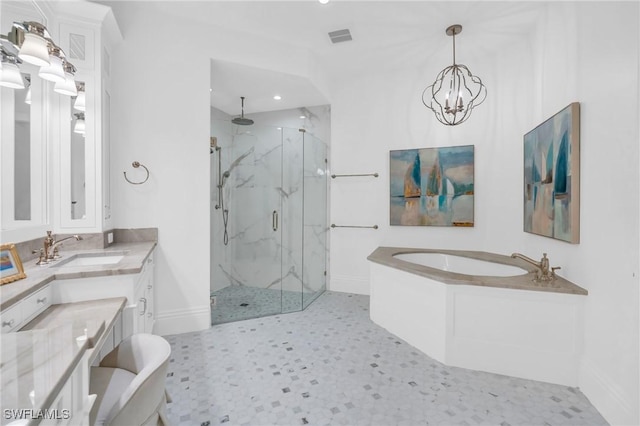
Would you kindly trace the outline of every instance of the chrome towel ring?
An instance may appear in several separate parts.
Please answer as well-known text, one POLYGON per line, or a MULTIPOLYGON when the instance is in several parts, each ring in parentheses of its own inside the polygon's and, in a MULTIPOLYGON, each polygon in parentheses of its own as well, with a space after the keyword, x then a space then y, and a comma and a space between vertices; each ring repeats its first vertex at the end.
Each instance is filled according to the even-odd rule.
POLYGON ((146 172, 146 176, 144 180, 140 182, 134 182, 128 179, 126 173, 126 171, 122 173, 124 173, 124 177, 126 181, 134 185, 139 185, 144 183, 148 180, 149 176, 149 171, 147 167, 137 161, 133 161, 132 166, 135 168, 143 167, 146 172))

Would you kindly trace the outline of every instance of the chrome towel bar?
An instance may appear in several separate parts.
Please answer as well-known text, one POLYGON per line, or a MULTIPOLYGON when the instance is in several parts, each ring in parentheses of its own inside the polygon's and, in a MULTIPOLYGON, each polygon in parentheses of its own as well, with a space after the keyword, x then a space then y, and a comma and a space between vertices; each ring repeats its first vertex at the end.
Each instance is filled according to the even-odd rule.
POLYGON ((378 229, 378 225, 368 226, 347 225, 341 225, 331 224, 331 228, 367 228, 378 229))
POLYGON ((355 177, 368 176, 372 176, 377 178, 379 175, 377 172, 376 173, 362 174, 333 174, 330 176, 334 179, 338 177, 355 177))

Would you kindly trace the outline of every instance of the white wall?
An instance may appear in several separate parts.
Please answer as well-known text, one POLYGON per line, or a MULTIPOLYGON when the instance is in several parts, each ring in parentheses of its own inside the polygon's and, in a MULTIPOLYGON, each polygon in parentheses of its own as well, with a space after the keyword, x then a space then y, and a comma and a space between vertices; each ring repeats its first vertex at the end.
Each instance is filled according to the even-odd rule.
POLYGON ((331 230, 331 290, 369 293, 367 255, 378 246, 477 249, 505 254, 521 252, 535 258, 547 251, 553 265, 563 266, 560 275, 589 290, 585 312, 585 353, 581 369, 581 389, 612 424, 639 424, 638 407, 638 322, 639 225, 638 122, 638 3, 579 2, 553 4, 542 4, 539 24, 531 34, 516 38, 497 55, 459 54, 459 60, 480 76, 488 87, 488 98, 463 125, 451 128, 440 125, 420 101, 421 92, 448 62, 448 57, 429 58, 429 63, 405 63, 394 72, 372 70, 354 80, 337 79, 330 81, 332 112, 332 173, 380 172, 382 177, 331 182, 331 222, 380 226, 380 230, 331 230), (525 133, 575 100, 581 103, 581 243, 574 245, 522 232, 522 138, 525 133), (388 174, 389 150, 475 144, 475 228, 389 227, 388 174))
MULTIPOLYGON (((541 3, 540 23, 535 31, 518 36, 497 55, 460 50, 459 60, 481 76, 489 89, 489 98, 463 126, 448 128, 440 125, 420 102, 420 93, 450 60, 450 52, 444 49, 439 57, 423 58, 405 54, 406 63, 369 70, 355 77, 332 78, 320 75, 332 104, 331 173, 381 173, 381 177, 331 181, 331 223, 380 226, 380 230, 336 229, 331 231, 331 290, 368 293, 368 254, 379 245, 482 249, 500 253, 522 252, 535 258, 548 251, 553 265, 562 265, 561 275, 587 289, 585 351, 580 387, 602 413, 613 424, 638 424, 638 276, 639 270, 638 182, 638 3, 541 3), (574 100, 581 103, 582 134, 581 243, 576 246, 522 232, 522 135, 574 100), (388 227, 388 150, 393 149, 461 145, 476 145, 475 227, 470 229, 388 227)), ((169 333, 195 330, 208 327, 209 253, 209 59, 214 58, 307 76, 321 74, 318 67, 309 72, 313 61, 309 52, 246 35, 188 24, 155 9, 154 3, 115 2, 116 12, 125 40, 113 57, 114 76, 112 185, 115 227, 159 226, 160 238, 157 277, 160 332, 169 333), (121 174, 136 159, 151 168, 150 182, 137 188, 125 183, 121 174), (176 36, 188 29, 189 41, 176 36), (153 32, 142 23, 154 23, 153 32)))
POLYGON ((180 333, 208 328, 210 324, 209 295, 210 270, 209 219, 210 180, 209 121, 210 59, 215 58, 304 76, 310 73, 311 55, 305 51, 210 26, 194 26, 192 22, 181 20, 172 10, 181 8, 180 2, 113 2, 112 6, 125 40, 112 55, 113 82, 112 107, 112 195, 114 226, 118 228, 159 227, 159 243, 157 251, 157 333, 162 334, 180 333), (145 185, 133 186, 124 181, 122 174, 135 159, 150 169, 150 179, 145 185), (189 34, 188 40, 179 35, 189 34))

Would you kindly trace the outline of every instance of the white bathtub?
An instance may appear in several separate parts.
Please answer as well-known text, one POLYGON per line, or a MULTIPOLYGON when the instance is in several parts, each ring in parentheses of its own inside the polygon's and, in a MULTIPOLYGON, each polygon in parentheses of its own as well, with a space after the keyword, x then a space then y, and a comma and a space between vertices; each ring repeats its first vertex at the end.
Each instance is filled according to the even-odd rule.
POLYGON ((421 252, 419 253, 401 253, 393 255, 394 258, 420 265, 449 272, 475 276, 487 276, 504 277, 522 275, 526 275, 529 271, 519 267, 461 256, 432 252, 421 252))
POLYGON ((586 290, 560 277, 552 283, 539 283, 535 281, 535 267, 506 255, 483 252, 385 247, 380 247, 368 257, 370 261, 370 315, 373 322, 381 326, 433 358, 447 365, 572 386, 578 386, 578 370, 583 349, 583 313, 586 290))

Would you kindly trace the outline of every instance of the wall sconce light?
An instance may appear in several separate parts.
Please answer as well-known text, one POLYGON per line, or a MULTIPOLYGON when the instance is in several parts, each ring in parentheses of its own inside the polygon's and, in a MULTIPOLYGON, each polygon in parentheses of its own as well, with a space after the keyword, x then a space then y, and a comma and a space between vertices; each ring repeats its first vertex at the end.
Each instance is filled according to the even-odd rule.
POLYGON ((82 82, 76 82, 77 94, 77 96, 74 102, 74 109, 84 112, 86 111, 86 105, 85 84, 82 82))
POLYGON ((31 83, 30 78, 29 76, 25 76, 25 80, 26 80, 28 84, 28 88, 27 92, 25 96, 25 104, 30 105, 31 105, 31 83))
POLYGON ((2 56, 1 60, 2 66, 0 70, 0 86, 7 87, 13 89, 24 89, 25 87, 23 79, 17 64, 20 60, 13 56, 7 55, 3 48, 1 51, 2 56))
POLYGON ((77 96, 77 89, 74 76, 76 69, 70 62, 64 61, 63 63, 63 67, 65 75, 65 80, 59 82, 55 84, 54 89, 55 92, 63 95, 72 96, 77 96))
POLYGON ((50 57, 49 55, 50 64, 48 66, 44 66, 40 68, 38 75, 42 79, 56 83, 60 82, 65 80, 65 74, 63 66, 63 61, 61 56, 61 52, 60 48, 56 46, 50 41, 49 46, 50 57))
POLYGON ((438 121, 446 125, 457 125, 467 120, 471 114, 472 110, 486 99, 486 88, 478 76, 474 76, 468 68, 464 65, 456 63, 455 54, 455 36, 462 31, 462 25, 451 25, 446 30, 446 34, 453 37, 453 65, 447 67, 440 72, 436 78, 435 82, 424 90, 422 96, 422 103, 434 112, 438 121))
POLYGON ((21 29, 24 33, 23 40, 20 47, 19 57, 22 61, 41 67, 50 65, 48 43, 45 37, 48 36, 45 26, 37 22, 29 21, 31 22, 14 23, 14 27, 21 29))
POLYGON ((0 78, 2 86, 20 89, 24 88, 24 84, 19 85, 15 79, 11 77, 15 73, 15 69, 24 62, 40 67, 38 74, 41 78, 56 83, 53 91, 70 96, 77 96, 77 91, 75 85, 74 76, 76 69, 71 63, 67 61, 64 52, 52 40, 45 26, 37 22, 29 21, 27 22, 14 22, 11 29, 7 35, 0 35, 0 47, 2 54, 3 71, 6 63, 9 70, 8 75, 0 78))
POLYGON ((76 121, 73 129, 74 133, 81 134, 84 138, 86 128, 85 117, 84 113, 80 112, 81 113, 75 113, 74 115, 76 119, 76 121))

